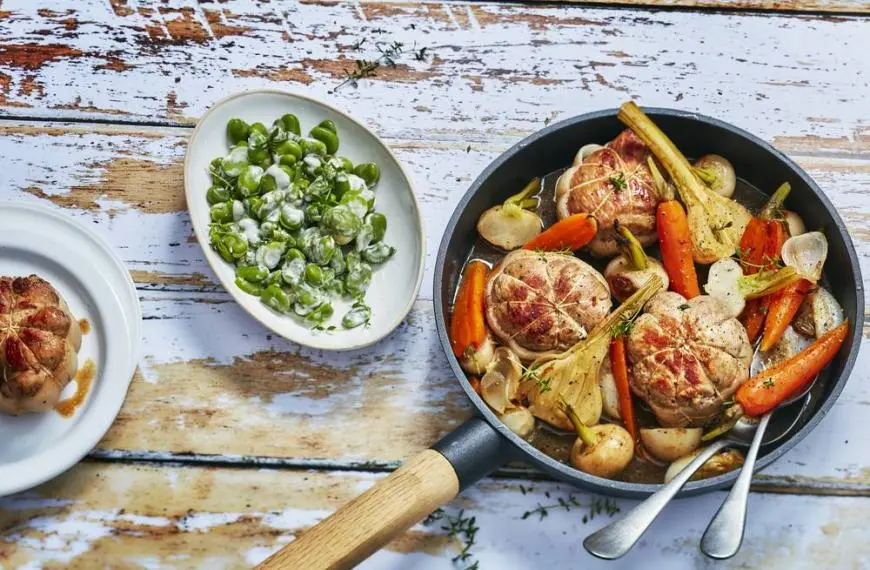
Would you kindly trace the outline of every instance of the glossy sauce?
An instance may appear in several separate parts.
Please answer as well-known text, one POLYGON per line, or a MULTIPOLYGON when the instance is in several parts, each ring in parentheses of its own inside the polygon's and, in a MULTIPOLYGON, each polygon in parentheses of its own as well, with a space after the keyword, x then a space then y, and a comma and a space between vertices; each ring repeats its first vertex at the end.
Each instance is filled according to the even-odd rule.
POLYGON ((91 330, 91 326, 87 318, 83 318, 79 320, 79 325, 82 335, 87 335, 91 330))
POLYGON ((95 364, 91 359, 87 359, 83 366, 78 371, 74 379, 76 383, 76 391, 73 396, 56 404, 54 408, 61 416, 68 418, 72 416, 80 405, 83 403, 95 376, 96 370, 95 364))
MULTIPOLYGON (((557 431, 540 419, 536 419, 535 430, 528 440, 533 446, 558 461, 568 464, 572 447, 576 438, 576 434, 557 431)), ((661 483, 668 465, 635 457, 627 467, 612 479, 638 483, 661 483)), ((539 204, 535 211, 543 219, 545 229, 557 221, 554 201, 556 181, 565 169, 561 169, 541 177, 541 190, 537 195, 539 204)), ((738 178, 733 198, 753 212, 758 210, 767 201, 767 196, 743 180, 738 178)), ((470 250, 465 263, 474 260, 482 260, 491 265, 497 264, 507 253, 491 245, 478 235, 470 250)), ((660 427, 652 414, 643 402, 634 397, 635 412, 637 417, 638 428, 651 428, 660 427)), ((580 257, 602 273, 610 258, 593 258, 581 252, 580 257)), ((707 266, 697 266, 699 282, 706 282, 707 266)), ((647 253, 653 257, 660 258, 658 246, 647 248, 647 253)), ((517 190, 526 183, 518 180, 517 190)), ((601 422, 608 422, 607 416, 602 415, 601 422)), ((457 283, 461 282, 461 275, 457 275, 457 283)), ((499 202, 495 197, 492 206, 499 202)), ((515 193, 511 191, 507 195, 515 193)))

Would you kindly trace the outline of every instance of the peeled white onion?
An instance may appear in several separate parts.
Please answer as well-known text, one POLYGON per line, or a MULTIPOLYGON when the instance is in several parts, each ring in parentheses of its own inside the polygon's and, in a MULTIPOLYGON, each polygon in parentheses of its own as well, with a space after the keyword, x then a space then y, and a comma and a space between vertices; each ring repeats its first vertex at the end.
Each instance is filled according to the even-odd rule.
POLYGON ((806 233, 806 227, 804 222, 800 216, 796 212, 788 210, 784 210, 783 213, 789 232, 789 236, 797 236, 806 233))
POLYGON ((494 360, 488 365, 485 375, 481 378, 480 390, 481 396, 492 409, 501 415, 507 408, 511 407, 511 401, 515 396, 522 371, 520 363, 516 356, 507 347, 500 347, 495 350, 494 360))
POLYGON ((828 252, 828 243, 823 233, 816 231, 790 237, 784 244, 780 255, 785 265, 792 268, 805 279, 816 282, 821 278, 822 271, 828 252))

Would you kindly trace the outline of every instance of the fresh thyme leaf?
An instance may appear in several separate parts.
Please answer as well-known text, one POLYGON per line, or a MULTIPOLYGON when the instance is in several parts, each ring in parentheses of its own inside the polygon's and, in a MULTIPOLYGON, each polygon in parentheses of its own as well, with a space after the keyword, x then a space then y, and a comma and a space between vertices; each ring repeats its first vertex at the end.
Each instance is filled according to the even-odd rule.
POLYGON ((551 122, 552 118, 548 116, 549 117, 545 117, 544 121, 544 125, 547 126, 551 122))
POLYGON ((415 60, 420 61, 426 61, 428 48, 424 46, 424 47, 414 50, 414 56, 415 60))
POLYGON ((775 387, 775 383, 772 378, 771 380, 770 378, 766 380, 762 384, 765 388, 769 389, 775 387))
POLYGON ((622 315, 618 322, 613 327, 611 331, 611 336, 614 338, 624 337, 628 335, 633 327, 636 319, 640 314, 640 309, 632 314, 626 314, 622 315))
POLYGON ((610 518, 621 510, 611 499, 593 498, 589 504, 581 504, 574 495, 570 494, 567 498, 558 498, 556 503, 543 505, 539 503, 536 508, 525 512, 521 515, 521 519, 525 520, 533 516, 537 516, 539 521, 549 516, 550 510, 562 510, 569 512, 575 509, 588 509, 581 519, 584 524, 601 514, 607 514, 610 518))
POLYGON ((354 51, 360 51, 362 47, 366 42, 368 38, 362 38, 362 39, 355 42, 350 48, 354 51))
POLYGON ((469 145, 471 144, 467 145, 466 149, 466 153, 469 153, 471 150, 471 145, 469 145))
POLYGON ((733 397, 729 399, 722 402, 722 405, 723 409, 728 409, 734 406, 736 402, 734 398, 733 397))
POLYGON ((442 508, 438 508, 427 516, 422 522, 423 526, 428 526, 441 519, 445 516, 445 512, 442 508))
POLYGON ((219 181, 228 188, 232 189, 233 185, 231 182, 221 176, 219 172, 213 167, 209 167, 208 171, 210 176, 215 179, 219 181))
POLYGON ((679 305, 678 308, 679 310, 684 311, 690 308, 690 305, 686 303, 679 305))
POLYGON ((616 193, 620 192, 627 189, 627 182, 624 173, 620 171, 616 174, 610 176, 609 181, 613 188, 616 193))
POLYGON ((530 378, 534 380, 539 388, 541 394, 551 391, 550 380, 549 378, 542 378, 538 373, 536 368, 532 368, 526 367, 521 364, 523 375, 521 376, 521 380, 525 378, 530 378))
MULTIPOLYGON (((352 71, 344 70, 345 78, 333 91, 334 92, 349 84, 354 87, 358 87, 359 80, 365 78, 377 76, 377 71, 382 65, 386 65, 390 67, 396 67, 396 58, 403 53, 403 43, 394 41, 388 45, 377 43, 375 48, 380 52, 380 56, 374 60, 359 59, 355 60, 355 67, 352 71)), ((354 47, 361 47, 365 41, 365 39, 356 43, 354 47)))
POLYGON ((711 231, 717 234, 720 232, 733 226, 733 222, 729 220, 729 221, 724 223, 720 225, 717 225, 711 226, 711 231))

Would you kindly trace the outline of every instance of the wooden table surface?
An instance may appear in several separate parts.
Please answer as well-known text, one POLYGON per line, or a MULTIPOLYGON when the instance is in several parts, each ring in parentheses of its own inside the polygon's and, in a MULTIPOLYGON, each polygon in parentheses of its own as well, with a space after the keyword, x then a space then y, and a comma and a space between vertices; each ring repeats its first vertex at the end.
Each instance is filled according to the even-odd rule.
MULTIPOLYGON (((446 2, 304 2, 81 0, 76 2, 1 0, 0 16, 0 199, 48 205, 96 230, 126 262, 138 288, 144 316, 143 355, 123 409, 103 441, 82 464, 39 488, 0 500, 0 568, 233 569, 255 564, 469 416, 470 407, 447 366, 434 330, 431 295, 434 252, 457 199, 485 166, 506 148, 547 123, 635 98, 645 105, 677 107, 714 116, 758 134, 794 158, 828 192, 853 234, 865 274, 870 276, 870 2, 843 0, 619 0, 570 5, 446 2), (372 349, 338 355, 306 350, 272 336, 237 307, 207 267, 184 207, 182 169, 185 145, 198 116, 226 94, 259 86, 293 90, 330 100, 372 127, 390 145, 415 178, 427 230, 427 275, 418 302, 400 329, 372 349), (406 46, 396 68, 330 95, 356 57, 376 58, 375 43, 396 41, 406 46), (426 48, 420 61, 412 51, 426 48)), ((746 540, 740 555, 716 568, 870 568, 870 346, 866 342, 847 388, 819 429, 756 479, 746 540)), ((724 493, 677 501, 631 554, 615 564, 594 560, 581 549, 581 538, 608 520, 608 515, 588 516, 597 499, 520 467, 498 473, 463 494, 445 511, 475 516, 479 530, 472 553, 482 569, 713 567, 697 550, 698 539, 724 493), (523 512, 573 496, 582 507, 523 519, 523 512)), ((370 570, 465 568, 450 562, 460 546, 436 525, 418 526, 361 566, 370 570)), ((623 511, 636 503, 618 499, 623 511)))

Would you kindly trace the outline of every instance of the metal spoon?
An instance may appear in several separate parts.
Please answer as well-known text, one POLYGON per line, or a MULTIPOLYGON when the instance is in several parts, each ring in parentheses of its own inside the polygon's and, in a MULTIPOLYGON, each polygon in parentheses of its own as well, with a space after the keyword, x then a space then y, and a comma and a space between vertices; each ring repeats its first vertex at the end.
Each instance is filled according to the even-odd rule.
MULTIPOLYGON (((699 468, 722 449, 732 446, 744 447, 750 445, 747 463, 751 454, 753 464, 762 440, 765 445, 774 443, 788 434, 801 417, 808 401, 805 401, 801 410, 795 414, 794 420, 786 426, 765 435, 772 413, 767 414, 759 421, 743 417, 737 423, 729 432, 727 436, 710 444, 667 484, 621 518, 611 523, 587 537, 583 544, 587 551, 602 559, 616 559, 626 554, 679 491, 699 468)), ((759 354, 757 350, 751 365, 752 375, 756 373, 759 354)), ((806 391, 789 401, 791 403, 805 396, 806 391)))
MULTIPOLYGON (((757 425, 756 431, 737 480, 705 531, 700 546, 703 553, 714 559, 726 559, 735 555, 741 546, 744 535, 750 485, 759 448, 769 422, 776 408, 761 417, 757 425)), ((755 375, 762 371, 764 366, 757 350, 752 362, 751 376, 755 375), (754 368, 758 362, 758 369, 754 368)), ((815 383, 815 378, 801 393, 785 402, 780 407, 790 404, 806 395, 815 383)))

